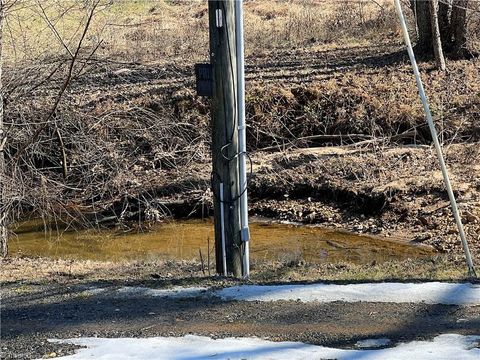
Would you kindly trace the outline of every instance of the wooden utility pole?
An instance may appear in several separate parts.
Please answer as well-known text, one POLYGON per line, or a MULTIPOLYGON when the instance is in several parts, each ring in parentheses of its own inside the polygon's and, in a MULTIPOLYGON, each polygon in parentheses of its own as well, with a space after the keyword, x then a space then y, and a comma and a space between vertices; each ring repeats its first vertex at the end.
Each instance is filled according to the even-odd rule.
POLYGON ((212 119, 212 161, 213 165, 212 188, 214 197, 216 268, 219 275, 224 273, 223 263, 222 240, 221 206, 224 207, 224 231, 227 271, 237 277, 242 276, 242 249, 243 245, 240 234, 239 201, 240 194, 238 180, 239 165, 238 142, 236 80, 235 12, 234 1, 228 0, 209 0, 210 58, 212 68, 213 86, 211 115, 212 119), (220 183, 224 184, 223 202, 220 201, 220 183))

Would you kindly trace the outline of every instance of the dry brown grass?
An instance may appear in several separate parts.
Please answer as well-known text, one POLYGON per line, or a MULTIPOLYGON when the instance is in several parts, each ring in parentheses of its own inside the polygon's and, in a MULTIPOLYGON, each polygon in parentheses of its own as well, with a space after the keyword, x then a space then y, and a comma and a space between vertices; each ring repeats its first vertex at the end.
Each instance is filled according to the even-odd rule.
MULTIPOLYGON (((272 49, 288 49, 307 46, 350 45, 373 45, 400 40, 398 21, 391 0, 272 0, 268 1, 245 1, 245 27, 247 55, 261 54, 272 49)), ((102 0, 91 28, 88 40, 88 47, 93 48, 102 43, 96 55, 123 62, 168 62, 178 58, 186 58, 196 62, 208 58, 208 15, 206 2, 191 0, 178 1, 160 0, 137 0, 115 1, 102 0)), ((7 17, 5 36, 5 63, 19 65, 40 59, 65 56, 65 49, 47 23, 46 17, 55 25, 59 35, 68 46, 75 43, 85 16, 85 4, 78 0, 59 1, 55 0, 42 1, 40 8, 36 0, 21 0, 11 9, 7 17)), ((472 1, 469 19, 472 36, 471 45, 473 49, 480 50, 480 4, 472 1)), ((410 17, 410 12, 406 3, 405 9, 410 17)))
MULTIPOLYGON (((327 0, 274 0, 270 1, 248 1, 245 5, 245 25, 247 53, 251 55, 271 49, 334 43, 339 44, 359 43, 370 44, 388 39, 397 29, 392 5, 388 1, 352 0, 345 1, 327 0)), ((207 3, 198 1, 131 0, 115 2, 103 1, 93 22, 87 44, 92 48, 102 43, 97 56, 128 62, 168 61, 179 57, 194 59, 205 59, 208 55, 208 22, 207 3)), ((23 0, 10 11, 7 18, 6 33, 5 61, 9 64, 19 64, 44 58, 66 55, 65 49, 45 19, 50 20, 57 30, 59 35, 68 46, 79 38, 79 26, 85 19, 85 11, 82 2, 73 0, 66 1, 50 0, 42 3, 42 8, 33 0, 23 0)))
MULTIPOLYGON (((112 263, 74 260, 55 260, 44 258, 11 258, 0 260, 2 271, 0 275, 0 283, 47 284, 51 282, 62 283, 74 283, 89 282, 101 280, 137 282, 146 281, 154 281, 152 275, 159 281, 177 283, 181 280, 190 285, 197 283, 220 285, 225 282, 220 278, 214 278, 206 276, 202 273, 200 261, 157 261, 147 262, 141 261, 112 263)), ((426 260, 413 260, 395 261, 379 264, 360 265, 348 264, 317 264, 282 262, 262 262, 252 264, 251 281, 258 283, 304 281, 377 281, 394 280, 401 281, 424 280, 466 280, 462 260, 451 257, 440 256, 435 258, 426 260)), ((27 287, 23 291, 30 291, 27 287)), ((22 291, 21 287, 16 291, 22 291)))
MULTIPOLYGON (((251 128, 250 137, 253 148, 262 148, 277 144, 289 146, 294 138, 299 138, 314 134, 343 134, 347 143, 349 134, 364 134, 376 138, 389 137, 411 132, 406 138, 407 142, 429 143, 430 135, 425 123, 423 111, 408 64, 385 66, 343 70, 342 77, 334 76, 303 85, 293 85, 288 83, 260 84, 253 86, 247 94, 247 112, 251 128)), ((442 73, 432 70, 432 64, 423 64, 425 86, 431 102, 431 107, 443 139, 457 141, 473 141, 478 140, 480 125, 477 119, 480 109, 480 98, 474 94, 480 94, 480 73, 479 60, 474 61, 454 62, 449 64, 450 72, 442 73)), ((302 144, 296 141, 297 146, 302 144)))

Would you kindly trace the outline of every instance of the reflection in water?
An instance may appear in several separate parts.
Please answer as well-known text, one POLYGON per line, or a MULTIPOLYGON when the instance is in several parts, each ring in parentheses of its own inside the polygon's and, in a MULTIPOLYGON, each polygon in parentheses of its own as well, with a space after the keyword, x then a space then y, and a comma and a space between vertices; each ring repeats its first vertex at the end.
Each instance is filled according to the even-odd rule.
MULTIPOLYGON (((111 230, 89 230, 47 233, 33 229, 24 227, 11 242, 11 254, 60 258, 107 260, 140 259, 145 260, 156 258, 169 259, 198 259, 200 249, 205 259, 210 243, 210 252, 213 260, 214 252, 214 238, 213 225, 211 221, 192 220, 194 221, 173 221, 156 226, 150 232, 121 234, 111 230)), ((432 255, 431 250, 396 242, 338 231, 313 227, 255 222, 251 224, 251 256, 253 260, 278 260, 282 261, 301 260, 317 263, 327 263, 348 262, 361 264, 416 257, 424 257, 432 255)))

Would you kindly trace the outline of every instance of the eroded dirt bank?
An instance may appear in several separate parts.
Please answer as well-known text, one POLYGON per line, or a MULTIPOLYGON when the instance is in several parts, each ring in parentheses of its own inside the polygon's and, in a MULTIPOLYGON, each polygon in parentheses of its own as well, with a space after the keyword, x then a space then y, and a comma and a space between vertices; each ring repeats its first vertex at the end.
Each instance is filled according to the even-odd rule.
MULTIPOLYGON (((271 155, 259 168, 252 180, 252 196, 258 200, 253 202, 252 212, 292 220, 347 228, 352 231, 376 234, 400 240, 429 244, 440 250, 457 252, 461 251, 442 177, 434 151, 428 147, 398 147, 392 148, 373 145, 364 148, 360 146, 350 147, 319 148, 304 150, 296 150, 280 155, 271 155)), ((477 144, 455 145, 445 148, 454 185, 469 237, 476 257, 480 255, 478 246, 479 220, 479 149, 477 144)))
MULTIPOLYGON (((250 182, 251 214, 341 228, 425 244, 459 255, 460 251, 444 188, 430 141, 412 75, 402 47, 392 44, 375 47, 314 47, 289 51, 280 50, 247 59, 248 80, 247 97, 248 146, 254 165, 250 182)), ((43 216, 55 219, 76 218, 80 224, 105 226, 138 224, 138 220, 156 221, 168 216, 183 218, 211 215, 209 101, 194 94, 193 67, 185 60, 179 59, 174 63, 141 65, 93 61, 75 78, 58 111, 62 118, 56 125, 64 139, 68 171, 66 178, 62 174, 62 160, 54 129, 49 127, 40 131, 39 144, 29 144, 23 152, 18 179, 12 179, 12 205, 17 215, 43 216)), ((479 190, 478 175, 479 61, 450 62, 448 73, 437 73, 429 63, 422 63, 422 71, 453 176, 453 182, 476 260, 479 255, 479 190)), ((21 87, 10 90, 32 109, 26 114, 19 108, 6 108, 8 117, 19 123, 11 130, 8 154, 14 155, 36 130, 20 125, 34 122, 53 101, 61 78, 54 78, 32 93, 22 93, 21 87)), ((19 71, 12 74, 11 85, 23 73, 19 71)))
MULTIPOLYGON (((271 218, 344 229, 359 233, 373 234, 396 240, 429 245, 440 251, 460 255, 462 251, 437 159, 433 149, 427 146, 386 146, 376 143, 367 143, 358 145, 296 149, 281 152, 269 153, 258 152, 253 155, 253 172, 249 182, 250 214, 271 218)), ((445 153, 450 167, 453 184, 474 257, 478 259, 480 246, 477 240, 480 229, 480 194, 479 171, 480 151, 477 143, 446 146, 445 153)), ((210 174, 206 167, 198 166, 197 170, 182 176, 181 181, 167 180, 168 184, 155 189, 162 195, 163 203, 174 216, 200 216, 211 213, 211 192, 203 190, 209 187, 210 174), (198 190, 185 190, 190 186, 197 187, 198 190)))

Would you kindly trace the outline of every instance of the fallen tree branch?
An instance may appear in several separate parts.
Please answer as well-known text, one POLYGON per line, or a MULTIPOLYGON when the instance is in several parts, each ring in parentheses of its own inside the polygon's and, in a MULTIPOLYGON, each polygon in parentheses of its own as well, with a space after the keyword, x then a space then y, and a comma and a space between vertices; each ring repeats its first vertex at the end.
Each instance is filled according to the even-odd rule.
MULTIPOLYGON (((290 141, 290 143, 282 146, 284 149, 289 148, 294 146, 298 143, 304 141, 310 141, 321 140, 325 141, 338 140, 351 140, 349 141, 362 140, 349 145, 354 145, 356 146, 371 143, 375 143, 387 141, 396 141, 404 139, 409 138, 416 135, 418 133, 414 130, 410 130, 399 134, 387 137, 375 138, 371 135, 359 134, 348 134, 344 135, 342 134, 320 135, 315 135, 297 138, 290 141)), ((257 151, 266 151, 278 149, 280 146, 271 146, 260 149, 257 151)))

